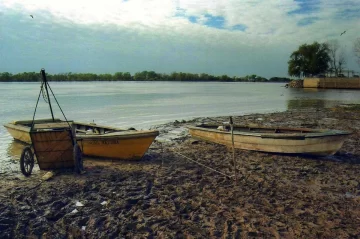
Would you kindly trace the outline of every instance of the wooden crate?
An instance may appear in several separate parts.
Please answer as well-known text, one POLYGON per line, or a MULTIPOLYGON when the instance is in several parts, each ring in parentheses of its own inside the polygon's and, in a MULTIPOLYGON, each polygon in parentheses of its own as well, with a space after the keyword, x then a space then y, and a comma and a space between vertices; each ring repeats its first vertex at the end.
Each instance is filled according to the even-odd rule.
POLYGON ((73 142, 71 129, 66 128, 64 129, 49 129, 30 132, 32 142, 39 167, 42 170, 46 170, 64 168, 70 168, 76 166, 73 157, 73 142))

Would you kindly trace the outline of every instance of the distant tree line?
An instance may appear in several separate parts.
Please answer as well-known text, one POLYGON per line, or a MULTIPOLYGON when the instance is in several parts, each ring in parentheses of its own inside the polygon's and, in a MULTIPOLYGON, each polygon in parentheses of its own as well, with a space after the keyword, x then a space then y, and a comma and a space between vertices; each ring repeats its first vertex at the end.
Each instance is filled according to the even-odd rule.
MULTIPOLYGON (((47 74, 47 79, 50 81, 179 81, 188 82, 192 81, 199 82, 289 82, 290 78, 274 77, 269 79, 255 75, 248 75, 244 77, 230 77, 226 75, 219 76, 215 76, 203 73, 201 74, 186 73, 180 72, 174 72, 170 74, 158 73, 151 71, 141 71, 143 72, 138 72, 132 75, 128 72, 117 72, 113 74, 104 74, 82 73, 73 73, 47 74)), ((15 74, 5 72, 0 74, 0 82, 35 82, 40 81, 40 74, 35 72, 27 72, 15 74)))

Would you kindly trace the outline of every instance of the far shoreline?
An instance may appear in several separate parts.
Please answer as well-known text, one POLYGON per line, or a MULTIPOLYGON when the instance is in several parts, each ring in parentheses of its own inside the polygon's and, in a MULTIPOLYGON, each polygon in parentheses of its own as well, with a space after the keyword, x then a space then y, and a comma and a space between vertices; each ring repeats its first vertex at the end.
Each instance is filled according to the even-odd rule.
MULTIPOLYGON (((195 83, 193 82, 206 83, 289 83, 289 81, 170 81, 172 80, 165 81, 161 80, 157 81, 151 80, 105 80, 91 80, 87 81, 81 80, 69 80, 65 81, 57 80, 49 80, 49 82, 65 82, 63 83, 70 82, 184 82, 195 83)), ((41 82, 41 80, 31 81, 26 81, 17 80, 13 81, 0 81, 0 83, 34 83, 41 82)))
MULTIPOLYGON (((240 76, 229 76, 225 74, 221 75, 212 75, 204 73, 195 73, 173 72, 169 74, 167 73, 159 73, 152 71, 143 71, 132 74, 129 72, 117 72, 113 74, 107 73, 103 74, 87 73, 75 73, 69 72, 54 74, 45 73, 48 81, 124 81, 168 81, 193 82, 191 81, 200 82, 290 82, 292 79, 285 77, 273 77, 267 78, 254 74, 238 77, 240 76)), ((41 81, 39 73, 33 72, 26 72, 14 74, 7 72, 0 72, 0 82, 28 82, 32 81, 34 82, 41 81)))

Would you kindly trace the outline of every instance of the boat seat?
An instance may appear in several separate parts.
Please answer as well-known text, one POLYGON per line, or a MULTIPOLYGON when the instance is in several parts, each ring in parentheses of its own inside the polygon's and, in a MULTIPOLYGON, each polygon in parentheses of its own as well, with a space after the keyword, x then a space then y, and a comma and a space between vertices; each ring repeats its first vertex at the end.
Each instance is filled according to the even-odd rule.
POLYGON ((88 133, 88 131, 79 129, 76 129, 76 132, 84 133, 88 133))
POLYGON ((33 129, 37 130, 42 129, 56 129, 65 128, 69 128, 69 124, 66 122, 61 122, 57 123, 46 123, 34 124, 34 125, 33 129))
POLYGON ((76 132, 87 134, 99 135, 100 133, 96 130, 95 132, 91 130, 89 131, 90 130, 86 130, 76 129, 76 132))

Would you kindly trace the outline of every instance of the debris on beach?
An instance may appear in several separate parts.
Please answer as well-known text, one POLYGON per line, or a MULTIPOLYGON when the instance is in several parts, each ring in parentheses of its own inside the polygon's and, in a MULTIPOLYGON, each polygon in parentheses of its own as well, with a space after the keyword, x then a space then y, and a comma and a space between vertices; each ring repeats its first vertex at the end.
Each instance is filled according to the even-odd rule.
POLYGON ((42 180, 47 181, 54 177, 55 173, 52 171, 50 171, 48 172, 42 176, 42 180))
POLYGON ((78 201, 77 200, 75 206, 79 207, 83 207, 84 205, 84 204, 78 201))
MULTIPOLYGON (((85 169, 92 167, 87 172, 86 177, 79 177, 72 173, 61 173, 47 182, 42 184, 34 190, 28 190, 38 184, 41 175, 35 174, 25 180, 9 180, 13 175, 4 175, 0 181, 0 193, 9 197, 0 197, 0 238, 38 238, 44 235, 48 238, 205 238, 357 238, 360 234, 360 180, 358 175, 360 170, 360 111, 321 109, 303 109, 298 110, 265 114, 256 114, 233 117, 235 123, 259 123, 258 118, 262 118, 261 124, 300 127, 305 124, 312 128, 336 128, 353 132, 338 153, 330 157, 318 158, 283 155, 241 150, 234 151, 239 179, 235 185, 233 177, 227 177, 223 175, 177 155, 174 151, 212 168, 226 175, 234 175, 234 167, 231 163, 233 153, 226 146, 194 140, 185 133, 175 140, 168 142, 154 142, 144 160, 137 162, 111 162, 107 164, 93 160, 84 160, 85 169)), ((179 132, 188 125, 214 121, 223 122, 229 119, 227 117, 199 118, 187 122, 171 123, 158 127, 160 131, 179 132)))

